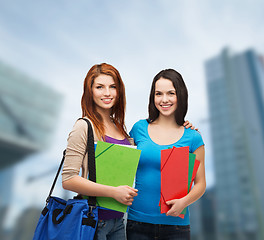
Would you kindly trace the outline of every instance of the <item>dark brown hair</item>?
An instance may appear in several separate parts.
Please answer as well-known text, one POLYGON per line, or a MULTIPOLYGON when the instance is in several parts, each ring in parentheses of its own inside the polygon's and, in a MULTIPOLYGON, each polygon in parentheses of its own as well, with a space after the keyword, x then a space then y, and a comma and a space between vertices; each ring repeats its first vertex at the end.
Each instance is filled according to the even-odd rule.
POLYGON ((174 114, 176 123, 179 125, 183 125, 185 116, 187 112, 188 106, 188 92, 186 86, 182 77, 180 73, 179 73, 173 69, 167 69, 160 71, 154 78, 152 84, 149 99, 149 103, 148 108, 149 114, 148 121, 151 122, 155 121, 159 116, 159 112, 154 103, 155 91, 156 82, 161 78, 167 79, 171 81, 176 91, 177 101, 177 109, 176 109, 174 114))
POLYGON ((126 133, 126 129, 124 121, 125 113, 126 102, 125 95, 125 88, 122 79, 118 70, 111 65, 106 63, 97 64, 92 67, 88 72, 84 80, 84 84, 83 93, 81 101, 82 113, 82 117, 87 116, 92 122, 95 128, 96 133, 100 136, 104 138, 105 134, 105 130, 102 121, 102 117, 96 110, 95 104, 93 100, 92 87, 95 78, 102 74, 111 76, 114 80, 116 87, 117 93, 116 102, 115 102, 111 112, 111 117, 113 121, 122 134, 127 138, 128 134, 126 133))

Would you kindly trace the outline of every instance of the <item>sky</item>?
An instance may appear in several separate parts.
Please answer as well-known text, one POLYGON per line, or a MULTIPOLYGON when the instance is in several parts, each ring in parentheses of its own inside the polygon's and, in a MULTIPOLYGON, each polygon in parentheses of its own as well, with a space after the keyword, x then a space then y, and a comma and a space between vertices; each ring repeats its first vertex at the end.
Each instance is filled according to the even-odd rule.
POLYGON ((187 0, 183 1, 173 0, 83 0, 77 1, 61 0, 53 1, 49 0, 41 1, 26 0, 22 2, 0 0, 0 60, 35 79, 54 89, 63 96, 63 103, 58 114, 58 123, 50 147, 41 153, 29 157, 15 167, 13 171, 15 177, 14 184, 14 197, 18 196, 20 200, 20 206, 13 200, 10 220, 24 207, 35 205, 42 206, 53 177, 48 175, 30 184, 27 181, 28 177, 41 174, 56 168, 60 160, 62 151, 65 147, 67 136, 77 118, 81 116, 80 102, 83 80, 89 68, 95 64, 105 62, 110 63, 118 69, 125 83, 127 100, 126 124, 128 131, 138 119, 147 118, 148 95, 153 77, 162 69, 173 68, 182 74, 189 92, 189 108, 186 118, 200 129, 206 148, 206 168, 207 182, 209 187, 214 184, 213 169, 213 157, 210 139, 210 128, 209 124, 207 94, 204 66, 205 61, 219 54, 224 47, 229 47, 235 52, 240 52, 252 47, 259 53, 264 54, 263 12, 264 2, 259 0, 229 1, 202 0, 198 1, 187 0))

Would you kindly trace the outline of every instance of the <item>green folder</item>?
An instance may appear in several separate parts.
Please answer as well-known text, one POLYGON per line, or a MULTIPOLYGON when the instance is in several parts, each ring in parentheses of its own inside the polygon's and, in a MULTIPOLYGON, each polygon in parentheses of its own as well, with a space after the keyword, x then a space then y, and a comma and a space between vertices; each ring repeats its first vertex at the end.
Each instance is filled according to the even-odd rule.
MULTIPOLYGON (((127 185, 132 187, 134 181, 139 160, 141 151, 137 149, 122 145, 113 144, 105 142, 98 141, 97 144, 95 153, 96 169, 96 182, 102 184, 106 185, 113 186, 127 185)), ((105 208, 122 212, 127 212, 127 206, 119 202, 112 198, 104 197, 96 197, 98 205, 105 208)))
MULTIPOLYGON (((189 160, 188 175, 188 194, 189 192, 191 183, 192 177, 194 166, 196 155, 192 153, 189 153, 189 160)), ((186 209, 185 207, 181 213, 182 214, 186 214, 187 207, 186 209)))
POLYGON ((189 153, 189 164, 188 179, 188 194, 189 192, 191 183, 194 167, 195 162, 196 154, 190 153, 189 153))

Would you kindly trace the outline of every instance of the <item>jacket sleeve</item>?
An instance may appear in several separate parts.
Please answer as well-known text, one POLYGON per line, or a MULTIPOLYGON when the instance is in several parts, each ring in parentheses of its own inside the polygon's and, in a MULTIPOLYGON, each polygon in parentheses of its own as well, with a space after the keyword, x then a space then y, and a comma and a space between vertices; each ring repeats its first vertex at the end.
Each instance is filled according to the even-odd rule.
POLYGON ((73 127, 72 131, 70 132, 68 137, 67 144, 65 159, 63 168, 62 173, 62 182, 68 180, 77 175, 79 175, 80 170, 82 167, 82 175, 84 175, 84 172, 85 166, 84 161, 86 153, 87 133, 87 124, 86 122, 82 120, 78 120, 73 127))

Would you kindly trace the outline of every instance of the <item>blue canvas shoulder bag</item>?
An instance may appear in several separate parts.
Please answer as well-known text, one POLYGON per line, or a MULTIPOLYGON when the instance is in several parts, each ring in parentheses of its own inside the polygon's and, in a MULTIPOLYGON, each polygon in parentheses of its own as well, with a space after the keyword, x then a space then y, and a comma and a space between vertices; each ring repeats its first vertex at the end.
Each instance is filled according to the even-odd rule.
MULTIPOLYGON (((66 150, 64 150, 62 159, 46 201, 46 205, 42 211, 34 234, 33 240, 90 240, 94 239, 98 221, 98 208, 96 205, 96 197, 90 197, 87 199, 79 199, 77 198, 66 200, 53 196, 51 196, 64 162, 66 150)), ((88 126, 88 134, 86 152, 88 151, 88 162, 89 180, 96 182, 95 159, 94 138, 91 123, 86 118, 80 118, 87 122, 88 126)))

